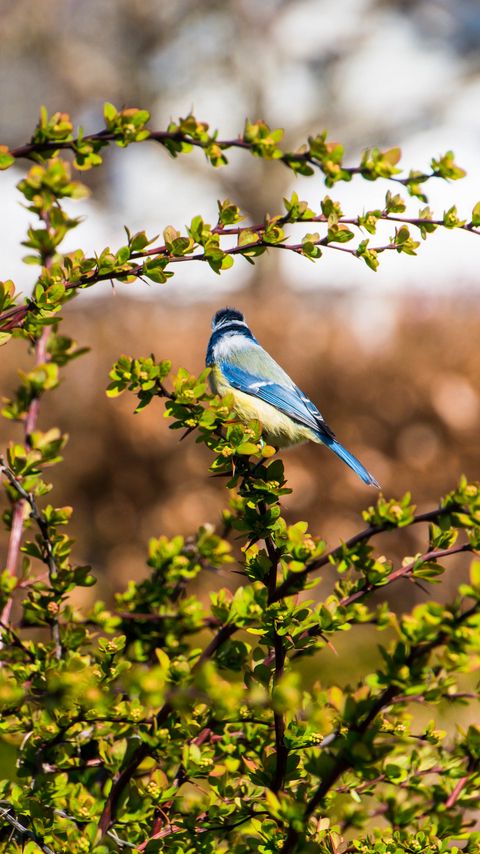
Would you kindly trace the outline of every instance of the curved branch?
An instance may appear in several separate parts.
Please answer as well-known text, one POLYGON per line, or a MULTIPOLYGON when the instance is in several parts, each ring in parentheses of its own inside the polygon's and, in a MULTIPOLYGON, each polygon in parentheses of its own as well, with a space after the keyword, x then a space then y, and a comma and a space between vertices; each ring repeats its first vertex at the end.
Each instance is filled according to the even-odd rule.
MULTIPOLYGON (((328 564, 331 558, 335 558, 343 547, 350 549, 359 543, 368 540, 375 535, 389 531, 399 531, 398 527, 389 522, 382 525, 369 526, 351 537, 345 543, 330 550, 320 557, 312 561, 302 570, 288 576, 277 589, 276 594, 279 598, 298 592, 298 582, 313 572, 328 564)), ((443 515, 454 512, 454 507, 440 507, 440 508, 415 515, 407 527, 414 524, 434 521, 443 515)))
MULTIPOLYGON (((169 149, 169 144, 182 144, 203 150, 208 157, 212 147, 221 152, 231 149, 238 149, 269 160, 277 160, 294 171, 303 165, 312 169, 301 172, 304 174, 314 174, 313 170, 320 170, 325 176, 326 180, 333 184, 342 173, 347 181, 358 175, 370 179, 383 178, 400 184, 406 187, 423 183, 433 178, 442 177, 442 173, 435 169, 428 173, 414 171, 407 177, 400 177, 396 174, 380 174, 367 164, 361 164, 357 166, 345 166, 341 161, 330 159, 329 142, 325 147, 324 157, 313 154, 310 145, 310 139, 296 151, 283 151, 272 141, 267 143, 261 139, 250 140, 240 135, 235 138, 218 139, 215 133, 210 135, 205 134, 200 138, 178 129, 175 130, 148 130, 148 135, 142 138, 128 141, 136 143, 150 141, 156 142, 169 149)), ((62 140, 33 141, 16 147, 8 152, 15 159, 34 159, 36 155, 53 155, 59 151, 70 151, 75 154, 80 153, 85 144, 91 144, 98 150, 107 145, 124 140, 121 130, 116 132, 105 128, 100 131, 85 135, 81 139, 72 137, 62 140)), ((216 157, 214 165, 219 165, 216 157)), ((176 150, 174 156, 181 152, 176 150)))

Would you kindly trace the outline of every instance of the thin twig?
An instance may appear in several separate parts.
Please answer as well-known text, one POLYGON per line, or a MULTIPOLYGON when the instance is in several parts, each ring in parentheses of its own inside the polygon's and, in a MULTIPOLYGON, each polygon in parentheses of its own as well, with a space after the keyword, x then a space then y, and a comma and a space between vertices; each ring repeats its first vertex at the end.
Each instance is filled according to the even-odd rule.
MULTIPOLYGON (((208 137, 204 140, 196 138, 187 133, 180 130, 170 131, 159 131, 151 130, 146 138, 138 142, 154 141, 165 146, 172 142, 184 143, 205 151, 213 144, 223 151, 233 148, 248 151, 254 154, 258 151, 256 144, 239 136, 235 138, 219 139, 215 136, 208 137)), ((22 158, 30 159, 33 154, 50 154, 60 150, 69 150, 77 154, 79 143, 78 138, 73 138, 68 140, 60 141, 31 142, 12 149, 9 153, 17 159, 22 158)), ((276 159, 288 166, 292 163, 303 163, 326 174, 322 160, 316 157, 308 149, 303 151, 284 152, 276 159)), ((385 176, 387 179, 405 186, 421 183, 439 176, 437 171, 433 170, 429 173, 417 173, 412 176, 401 177, 397 175, 385 176)), ((85 135, 82 139, 82 143, 96 143, 107 144, 119 138, 118 134, 105 128, 98 132, 85 135)), ((362 165, 351 167, 341 164, 342 171, 351 177, 359 175, 371 177, 371 170, 362 165)))
POLYGON ((21 639, 17 634, 10 624, 7 624, 0 620, 0 628, 8 634, 11 644, 22 651, 29 659, 30 661, 35 662, 37 659, 36 655, 27 647, 25 645, 21 639))
POLYGON ((12 826, 17 833, 25 840, 31 840, 37 845, 44 854, 56 854, 37 834, 23 824, 10 813, 14 809, 13 805, 7 804, 5 810, 1 807, 7 802, 1 801, 0 804, 0 819, 5 821, 12 826))
MULTIPOLYGON (((415 558, 411 562, 400 567, 388 575, 381 586, 383 588, 401 578, 409 577, 417 567, 426 562, 433 561, 456 554, 464 552, 474 551, 473 546, 469 543, 445 549, 431 550, 415 558)), ((378 585, 367 583, 358 590, 351 594, 340 599, 339 605, 346 606, 351 604, 361 598, 379 589, 378 585)))
MULTIPOLYGON (((291 574, 277 587, 276 598, 281 598, 298 591, 298 580, 302 579, 336 559, 340 555, 343 548, 349 550, 361 542, 367 541, 377 534, 400 530, 397 526, 388 521, 381 525, 369 526, 351 537, 343 543, 308 563, 303 570, 291 574)), ((406 527, 416 524, 427 522, 432 522, 444 515, 454 512, 459 508, 451 507, 442 507, 415 515, 406 527)))
MULTIPOLYGON (((228 237, 248 231, 257 235, 257 239, 249 243, 223 249, 226 256, 246 255, 254 250, 275 248, 305 256, 305 248, 303 243, 274 242, 268 238, 268 228, 265 223, 235 228, 218 225, 211 232, 217 235, 228 237)), ((114 278, 120 280, 132 276, 139 279, 148 274, 144 264, 132 264, 131 266, 121 265, 118 269, 102 273, 92 270, 72 280, 66 280, 61 282, 66 290, 76 289, 103 281, 110 281, 114 278)), ((172 254, 165 244, 148 249, 140 250, 132 253, 129 260, 153 257, 163 258, 167 264, 181 263, 193 261, 208 262, 209 256, 206 251, 192 252, 180 256, 172 254)), ((21 326, 27 314, 40 311, 33 300, 29 299, 24 305, 14 306, 0 314, 0 330, 7 332, 21 326)), ((334 237, 328 235, 311 242, 315 246, 345 253, 359 258, 358 250, 337 242, 334 237)), ((423 223, 444 226, 443 221, 408 217, 394 217, 384 212, 379 218, 383 220, 415 225, 419 226, 423 223)), ((402 247, 393 240, 387 244, 369 247, 369 251, 379 254, 388 251, 397 250, 402 247)), ((323 213, 302 218, 301 224, 313 223, 325 224, 328 220, 323 213)), ((340 217, 339 223, 362 227, 358 218, 340 217)), ((472 222, 456 226, 473 234, 480 235, 480 231, 474 227, 472 222)), ((288 222, 287 216, 283 215, 277 221, 281 224, 288 222)))

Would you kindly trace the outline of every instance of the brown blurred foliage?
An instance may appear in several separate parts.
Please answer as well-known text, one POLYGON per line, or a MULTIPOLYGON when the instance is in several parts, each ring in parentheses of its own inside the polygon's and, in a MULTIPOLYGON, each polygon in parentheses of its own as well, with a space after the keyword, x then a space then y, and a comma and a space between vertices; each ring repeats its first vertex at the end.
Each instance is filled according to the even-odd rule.
MULTIPOLYGON (((212 312, 226 301, 187 305, 128 299, 116 294, 99 298, 81 297, 64 311, 64 331, 92 350, 65 369, 61 386, 42 401, 40 428, 57 425, 70 435, 63 464, 51 470, 56 504, 71 504, 75 509, 72 529, 77 541, 76 560, 91 563, 101 583, 89 596, 104 596, 146 573, 146 546, 149 536, 189 534, 202 522, 217 522, 227 499, 224 480, 209 477, 210 454, 190 436, 182 443, 163 417, 163 401, 156 401, 139 415, 132 414, 136 400, 127 392, 116 401, 105 398, 109 367, 120 353, 172 358, 174 370, 181 366, 197 373, 203 368, 212 312)), ((387 497, 400 496, 409 489, 420 511, 436 506, 441 495, 454 487, 462 471, 470 478, 478 477, 480 458, 478 435, 480 400, 478 392, 480 320, 476 304, 459 306, 450 301, 421 299, 397 311, 395 329, 379 350, 375 327, 361 340, 348 322, 359 306, 352 297, 304 297, 283 293, 272 305, 242 294, 230 301, 244 311, 257 336, 316 403, 341 440, 378 478, 387 497)), ((363 526, 359 512, 377 499, 375 490, 368 488, 338 459, 321 446, 309 445, 284 452, 287 479, 294 492, 284 500, 288 520, 308 519, 312 532, 327 539, 331 547, 363 526)), ((3 397, 14 391, 16 367, 28 368, 29 358, 20 340, 3 349, 0 365, 0 387, 3 397)), ((399 559, 423 549, 427 544, 426 526, 419 526, 407 534, 384 534, 384 547, 399 559)), ((1 420, 0 445, 21 434, 21 427, 1 420)), ((411 585, 404 585, 408 600, 420 593, 411 585)))

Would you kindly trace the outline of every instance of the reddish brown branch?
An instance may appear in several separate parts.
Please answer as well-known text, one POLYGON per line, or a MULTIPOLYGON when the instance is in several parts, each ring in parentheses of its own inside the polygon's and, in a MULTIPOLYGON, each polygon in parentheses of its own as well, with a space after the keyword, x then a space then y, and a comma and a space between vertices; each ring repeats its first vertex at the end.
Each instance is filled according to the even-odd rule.
MULTIPOLYGON (((263 236, 267 230, 265 223, 247 226, 232 227, 217 225, 211 232, 221 236, 235 236, 247 231, 255 233, 259 239, 242 245, 223 249, 225 256, 245 255, 251 250, 275 248, 305 256, 304 243, 272 242, 263 236)), ((67 280, 62 283, 66 290, 76 289, 86 285, 92 285, 101 281, 109 281, 113 278, 121 280, 129 276, 140 278, 145 275, 143 263, 127 269, 120 269, 104 273, 90 272, 74 280, 67 280)), ((131 260, 160 256, 169 264, 197 261, 206 262, 209 256, 202 251, 180 256, 172 255, 164 244, 156 247, 132 253, 131 260)), ((21 326, 27 314, 38 310, 34 302, 30 300, 23 305, 14 306, 0 314, 0 329, 5 333, 21 326)), ((349 254, 354 257, 358 256, 357 249, 336 243, 327 236, 311 242, 316 246, 349 254)), ((406 217, 394 217, 383 213, 380 219, 416 225, 426 222, 441 226, 444 221, 437 220, 433 221, 406 217)), ((399 249, 394 241, 389 243, 370 248, 370 250, 378 254, 399 249)), ((327 218, 322 213, 302 219, 300 223, 327 223, 327 218)), ((358 218, 341 217, 338 223, 351 224, 361 228, 358 218)), ((476 230, 472 222, 458 227, 480 236, 480 230, 476 230)), ((285 215, 277 219, 277 224, 282 225, 289 221, 285 215)))
MULTIPOLYGON (((384 584, 381 585, 382 589, 400 578, 411 576, 416 567, 429 561, 433 561, 459 553, 473 551, 473 548, 469 542, 462 545, 453 547, 449 549, 433 550, 427 552, 413 560, 409 563, 400 567, 388 575, 384 584)), ((339 601, 339 605, 346 606, 371 593, 375 590, 380 589, 378 585, 367 583, 354 593, 344 597, 339 601)))
POLYGON ((461 794, 469 778, 468 776, 464 776, 458 780, 458 781, 449 797, 445 803, 446 809, 450 809, 453 805, 454 806, 461 794))
MULTIPOLYGON (((256 144, 241 137, 226 139, 219 139, 213 136, 203 141, 179 130, 173 131, 157 131, 151 130, 146 138, 137 142, 154 141, 165 146, 170 142, 184 143, 205 151, 213 144, 223 151, 232 148, 240 149, 256 154, 258 150, 256 144)), ((24 158, 31 159, 33 154, 51 154, 60 150, 69 150, 76 154, 79 146, 79 140, 75 138, 69 140, 59 141, 32 142, 16 147, 8 152, 17 159, 24 158)), ((288 166, 293 163, 303 163, 324 172, 322 160, 312 155, 309 150, 293 152, 284 152, 276 159, 288 166)), ((108 144, 122 137, 105 128, 100 131, 83 136, 82 142, 108 144)), ((401 178, 396 175, 386 176, 386 179, 407 186, 412 183, 421 183, 438 176, 438 172, 433 169, 431 173, 418 174, 414 177, 408 177, 401 178)), ((371 177, 371 171, 361 165, 352 167, 341 164, 342 171, 350 176, 361 175, 371 177)))
MULTIPOLYGON (((25 499, 20 497, 14 503, 12 513, 12 521, 7 554, 6 569, 12 576, 16 576, 24 525, 25 505, 25 499)), ((24 422, 24 433, 26 446, 31 447, 31 436, 36 427, 39 411, 40 397, 36 396, 30 401, 24 422)), ((35 366, 42 364, 47 360, 46 348, 50 330, 45 327, 35 346, 35 366)), ((13 599, 10 595, 3 609, 0 619, 2 623, 8 624, 13 606, 13 599)))
MULTIPOLYGON (((382 525, 369 526, 351 537, 345 543, 330 550, 317 559, 310 561, 304 569, 289 576, 277 587, 276 598, 281 598, 295 592, 298 588, 298 582, 315 571, 330 563, 331 558, 335 559, 340 554, 343 547, 349 550, 361 542, 367 541, 372 537, 378 534, 391 531, 399 531, 398 527, 389 522, 382 525)), ((408 526, 415 524, 434 521, 442 516, 455 511, 453 507, 443 507, 430 511, 415 515, 408 526)))

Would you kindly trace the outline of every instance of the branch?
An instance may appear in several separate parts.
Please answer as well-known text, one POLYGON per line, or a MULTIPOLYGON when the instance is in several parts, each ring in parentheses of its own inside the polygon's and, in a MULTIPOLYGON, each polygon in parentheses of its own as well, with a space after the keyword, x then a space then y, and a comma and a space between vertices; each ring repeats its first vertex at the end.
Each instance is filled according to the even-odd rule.
MULTIPOLYGON (((289 595, 298 592, 298 580, 302 580, 313 572, 330 563, 331 558, 335 559, 342 547, 350 549, 361 542, 367 541, 372 537, 378 534, 391 531, 398 531, 399 527, 387 521, 382 525, 369 526, 351 537, 345 542, 327 552, 320 557, 308 563, 304 569, 288 576, 277 589, 276 594, 277 598, 282 598, 289 595)), ((455 512, 455 507, 441 507, 424 513, 416 514, 405 528, 415 524, 434 521, 444 515, 455 512)))
MULTIPOLYGON (((277 227, 287 224, 302 224, 313 223, 328 224, 328 217, 323 214, 312 215, 302 215, 300 219, 290 219, 289 214, 270 218, 270 225, 265 223, 238 227, 231 227, 218 224, 211 230, 211 234, 225 237, 240 236, 247 232, 257 235, 255 240, 235 246, 216 250, 221 252, 221 258, 240 255, 252 260, 250 256, 259 250, 279 249, 305 257, 314 258, 311 251, 307 251, 304 242, 290 242, 269 236, 269 226, 277 227)), ((102 281, 123 280, 130 277, 143 279, 149 275, 148 264, 132 264, 128 262, 144 258, 159 258, 164 260, 166 265, 195 261, 209 263, 212 257, 207 250, 195 251, 200 245, 196 243, 193 250, 175 254, 168 246, 162 245, 149 249, 132 252, 128 261, 104 272, 92 270, 73 279, 66 279, 60 283, 67 290, 76 290, 102 281)), ((368 248, 367 253, 359 248, 350 248, 333 236, 330 232, 325 236, 308 242, 309 246, 342 252, 358 258, 371 258, 388 251, 402 252, 405 244, 395 238, 386 244, 368 248)), ((22 326, 26 316, 40 311, 34 300, 30 298, 22 305, 13 306, 0 314, 0 330, 6 332, 22 326)), ((382 220, 414 225, 419 227, 431 225, 450 228, 444 221, 391 215, 384 212, 377 217, 382 220)), ((352 225, 362 230, 362 223, 359 217, 352 218, 339 216, 338 224, 352 225)), ((476 229, 473 222, 463 223, 458 220, 454 226, 480 236, 480 229, 476 229)))
MULTIPOLYGON (((343 149, 335 143, 326 143, 326 134, 316 138, 312 137, 296 151, 282 151, 278 146, 274 137, 269 136, 270 129, 261 121, 251 127, 267 131, 266 135, 255 134, 253 139, 247 139, 248 127, 243 135, 233 138, 218 139, 216 131, 208 135, 208 125, 197 121, 192 115, 180 121, 180 125, 168 130, 145 130, 142 139, 128 138, 120 125, 117 130, 104 129, 100 131, 74 138, 71 134, 62 140, 31 141, 7 152, 15 159, 35 159, 35 155, 52 155, 61 150, 68 150, 77 155, 86 152, 89 145, 91 150, 99 150, 113 142, 137 142, 154 141, 166 147, 174 157, 182 151, 181 146, 192 147, 203 150, 214 166, 227 162, 220 153, 231 149, 239 149, 268 160, 278 160, 296 172, 306 175, 312 175, 316 169, 324 173, 327 186, 338 180, 348 181, 358 175, 371 180, 382 178, 398 183, 406 187, 418 185, 436 177, 446 177, 441 170, 434 168, 429 173, 412 171, 408 177, 399 177, 394 173, 400 171, 394 168, 385 172, 377 169, 375 164, 366 160, 357 166, 345 166, 342 162, 343 149), (182 124, 190 119, 195 122, 197 134, 180 129, 182 124), (316 154, 312 145, 322 138, 323 143, 316 154)), ((463 177, 464 172, 460 170, 456 177, 463 177)))
MULTIPOLYGON (((33 494, 26 491, 12 471, 5 463, 4 459, 0 455, 0 475, 3 474, 19 494, 23 503, 27 502, 31 509, 30 516, 35 521, 40 532, 43 549, 43 561, 47 565, 49 574, 51 584, 59 573, 54 554, 54 549, 49 532, 49 527, 44 515, 39 509, 33 494)), ((55 655, 58 660, 62 655, 62 648, 58 620, 55 615, 52 615, 51 624, 52 635, 55 646, 55 655)), ((7 622, 3 614, 0 622, 4 623, 7 622)))
MULTIPOLYGON (((284 742, 285 726, 285 720, 282 712, 274 711, 275 747, 275 768, 270 789, 275 793, 283 788, 285 777, 288 755, 288 750, 284 742)), ((271 536, 266 536, 265 543, 267 553, 271 564, 267 580, 268 602, 270 604, 276 601, 277 577, 279 558, 279 553, 271 536)), ((277 685, 283 675, 286 655, 283 640, 276 630, 275 617, 273 617, 274 661, 273 689, 277 685)), ((259 512, 262 514, 266 513, 266 504, 262 500, 259 504, 259 512)))
MULTIPOLYGON (((455 554, 470 551, 474 551, 473 547, 468 543, 463 545, 443 550, 433 550, 417 557, 409 563, 400 567, 384 579, 382 585, 366 583, 355 592, 341 598, 338 602, 338 606, 346 607, 356 601, 380 589, 381 589, 402 578, 407 578, 411 577, 415 569, 423 563, 445 557, 455 554)), ((311 627, 302 637, 314 637, 322 634, 317 627, 311 627)), ((298 650, 294 657, 302 656, 303 650, 298 650)))
POLYGON ((22 836, 24 840, 30 840, 34 842, 44 854, 56 854, 44 841, 31 830, 20 822, 14 816, 9 813, 14 810, 14 806, 4 801, 0 801, 0 818, 7 822, 16 832, 22 836), (5 805, 4 809, 1 808, 5 805))
MULTIPOLYGON (((9 635, 9 643, 13 646, 22 651, 31 662, 35 662, 37 658, 34 652, 27 647, 25 645, 21 639, 12 627, 11 625, 7 624, 0 620, 0 628, 9 635)), ((4 646, 3 641, 0 646, 4 646)))
MULTIPOLYGON (((383 588, 401 578, 407 577, 411 576, 416 568, 420 565, 424 563, 463 552, 474 551, 473 546, 469 543, 452 547, 448 549, 431 550, 416 558, 409 563, 398 568, 388 575, 380 587, 383 588)), ((371 584, 368 582, 358 590, 351 594, 340 599, 339 605, 346 606, 351 604, 361 598, 379 589, 379 585, 371 584)))
MULTIPOLYGON (((285 732, 285 721, 283 713, 274 711, 275 744, 276 762, 272 783, 270 788, 275 793, 282 789, 284 785, 287 765, 288 753, 288 749, 285 744, 284 738, 285 732)), ((282 637, 274 629, 274 644, 275 670, 273 682, 274 687, 278 683, 284 673, 285 653, 282 637)))
POLYGON ((470 777, 468 775, 459 779, 452 792, 449 797, 445 803, 445 808, 449 809, 455 805, 458 800, 470 777))
MULTIPOLYGON (((18 560, 23 533, 24 515, 24 499, 21 498, 13 503, 12 520, 7 553, 6 568, 10 575, 16 576, 18 560)), ((26 446, 31 447, 31 435, 35 429, 39 411, 40 399, 38 395, 32 399, 28 407, 24 424, 24 434, 26 446)), ((42 364, 47 360, 46 347, 50 329, 45 328, 35 344, 35 366, 42 364)), ((14 598, 10 596, 3 609, 0 619, 4 624, 9 622, 14 598)))
MULTIPOLYGON (((17 566, 23 532, 24 510, 24 500, 20 499, 14 503, 11 529, 8 548, 6 568, 12 576, 16 576, 17 566)), ((27 447, 31 449, 31 437, 36 427, 38 418, 40 402, 40 394, 36 393, 31 400, 26 412, 24 423, 24 436, 27 447)), ((35 368, 48 361, 47 346, 50 329, 45 326, 35 343, 35 357, 34 362, 35 368)), ((10 596, 4 607, 1 616, 1 622, 9 623, 14 596, 10 596)), ((54 252, 44 251, 42 255, 42 260, 46 269, 50 268, 54 252)), ((47 233, 50 229, 49 214, 45 211, 40 216, 44 223, 47 233)))

